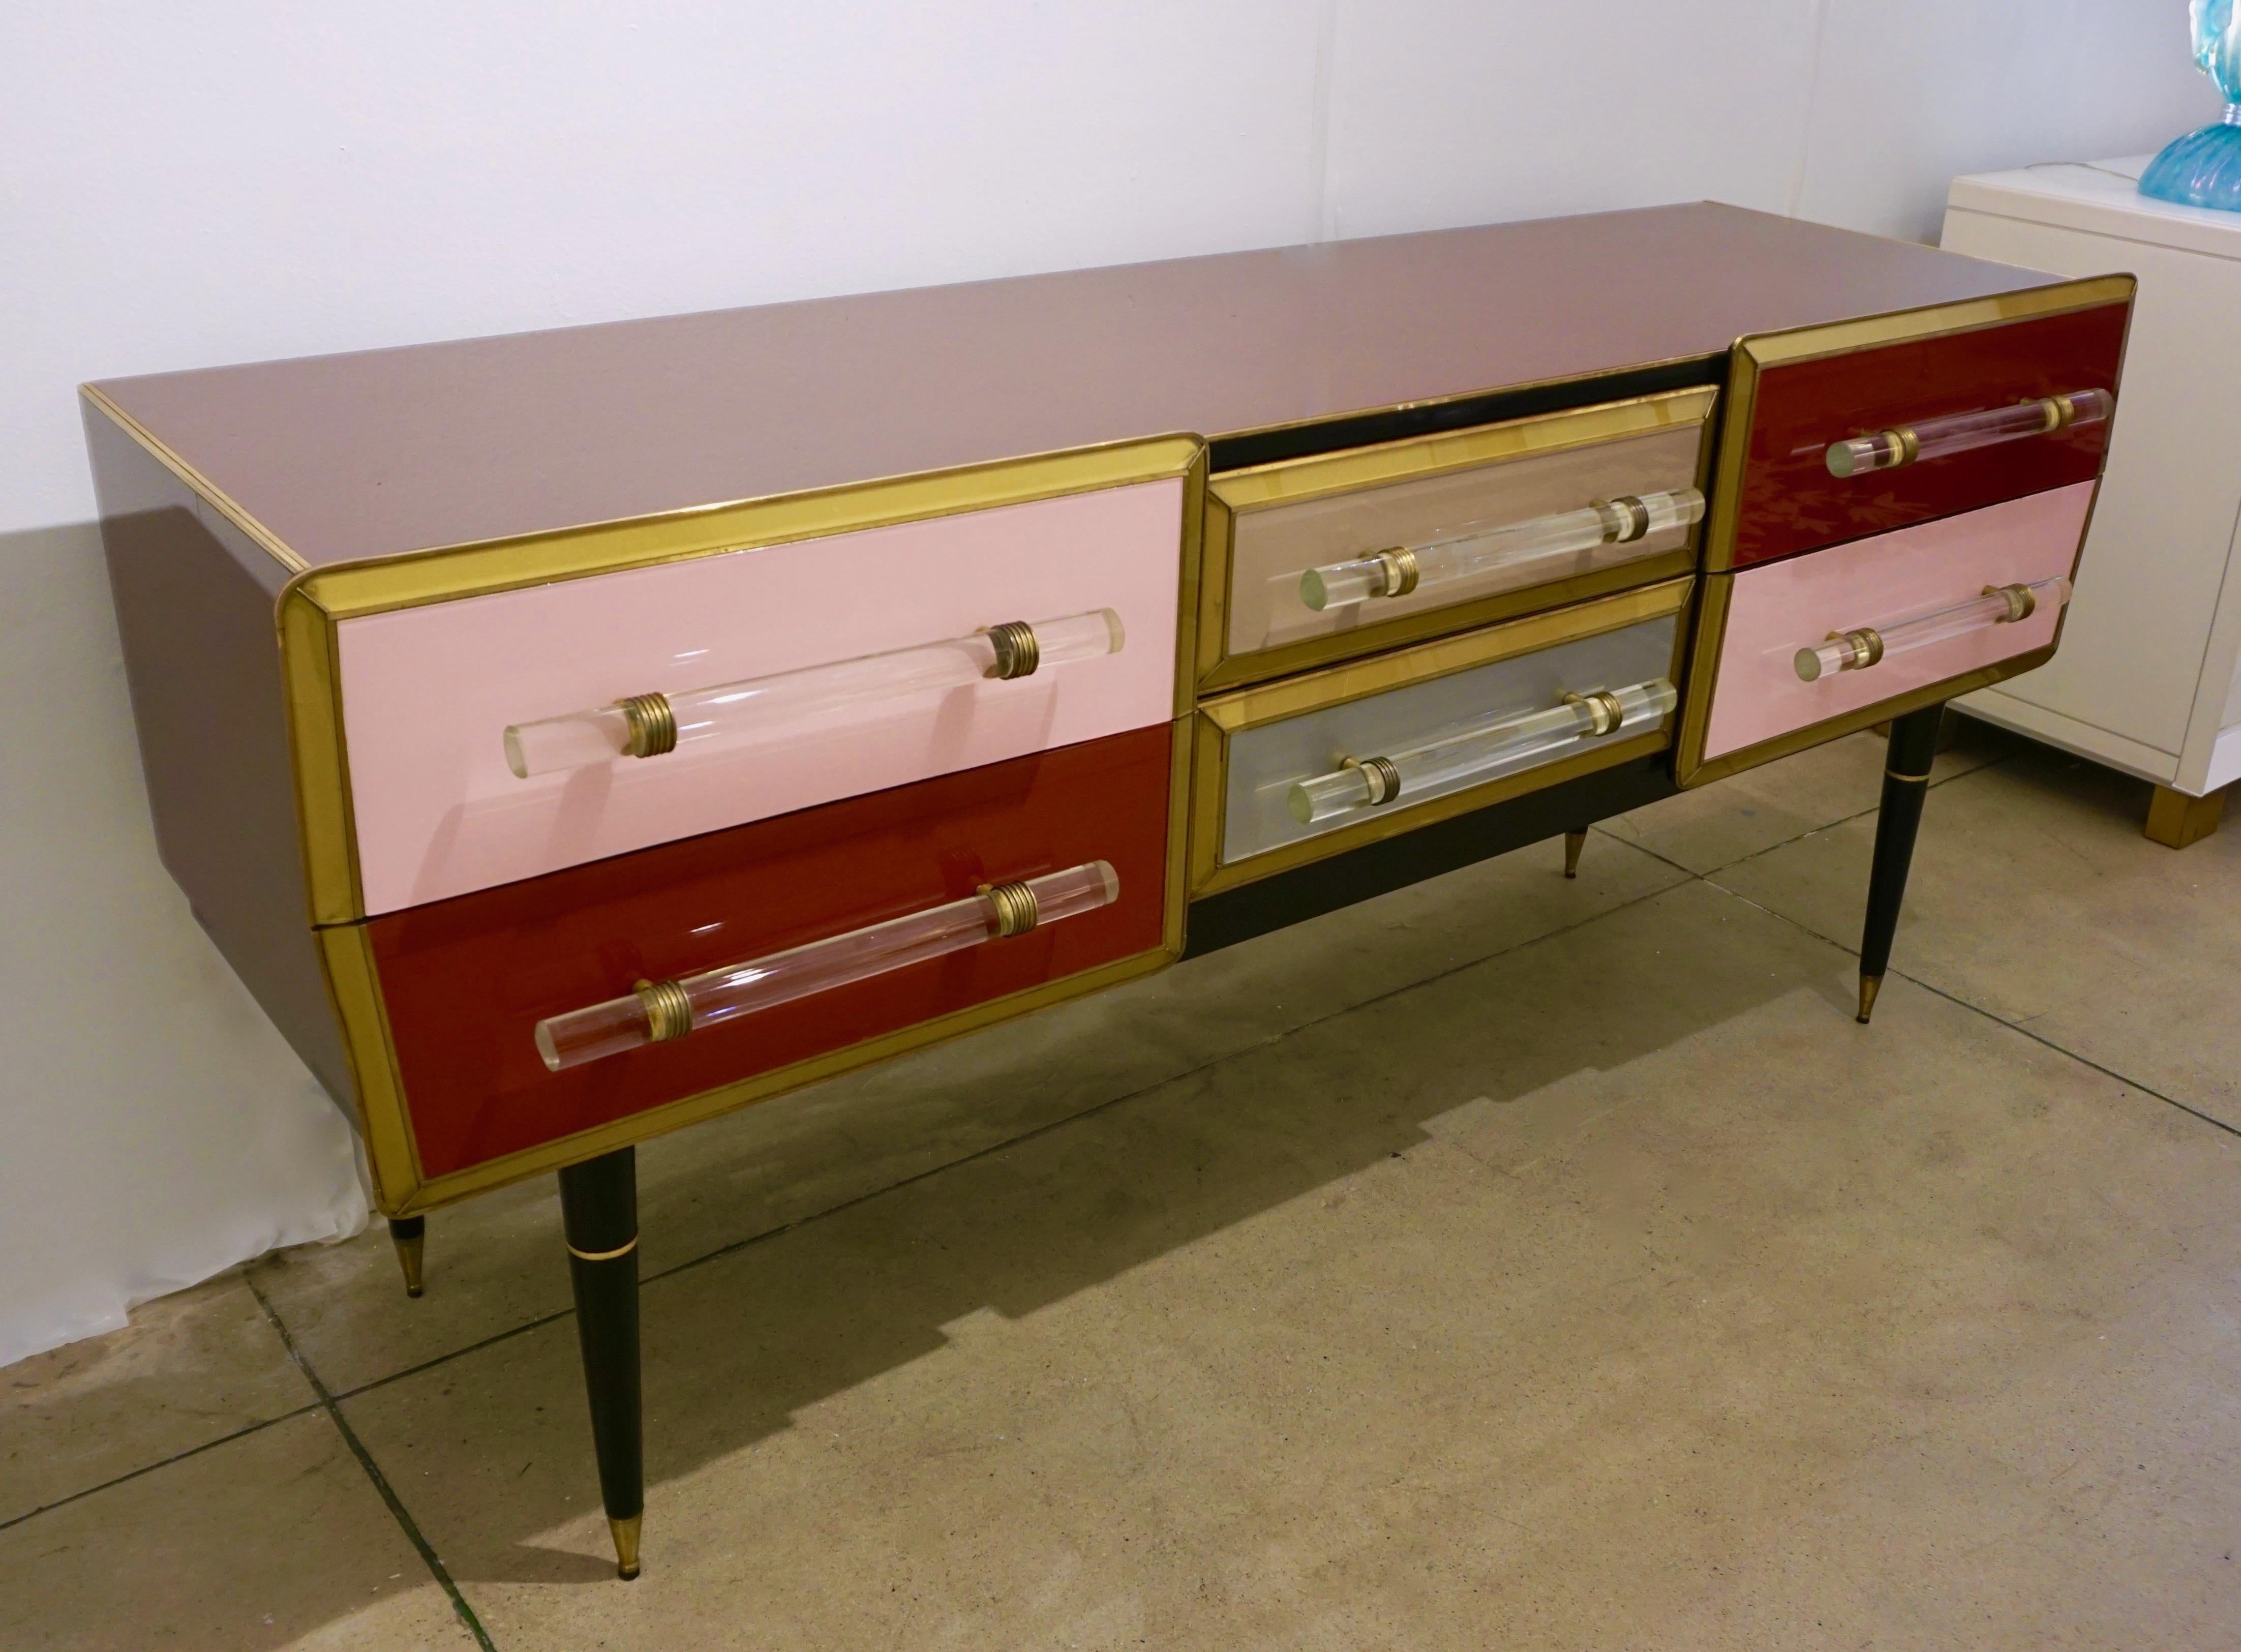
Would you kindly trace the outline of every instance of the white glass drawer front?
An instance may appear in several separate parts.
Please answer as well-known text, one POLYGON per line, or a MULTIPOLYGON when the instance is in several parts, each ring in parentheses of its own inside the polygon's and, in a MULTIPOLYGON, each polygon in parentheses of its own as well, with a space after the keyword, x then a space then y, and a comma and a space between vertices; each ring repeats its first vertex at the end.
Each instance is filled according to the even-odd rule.
POLYGON ((1442 797, 1665 726, 1677 700, 1672 680, 1676 619, 1667 616, 1248 729, 1231 736, 1225 782, 1221 864, 1228 865, 1348 826, 1375 813, 1442 797))

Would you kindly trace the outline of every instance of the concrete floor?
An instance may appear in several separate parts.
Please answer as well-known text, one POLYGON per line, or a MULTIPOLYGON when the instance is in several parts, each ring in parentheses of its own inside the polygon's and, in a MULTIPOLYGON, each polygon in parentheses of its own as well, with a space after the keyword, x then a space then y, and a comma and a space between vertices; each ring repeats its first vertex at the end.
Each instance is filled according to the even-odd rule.
POLYGON ((2241 828, 2174 853, 2139 836, 2145 787, 1977 729, 1939 762, 1899 945, 1872 1030, 1853 1025, 1853 958, 1882 752, 1866 735, 1607 824, 1569 885, 1550 843, 967 1042, 732 1118, 642 1150, 649 1493, 645 1577, 617 1582, 598 1505, 550 1183, 518 1187, 431 1220, 428 1297, 406 1301, 384 1236, 284 1254, 141 1311, 132 1328, 8 1370, 0 1423, 0 1646, 34 1647, 1474 1648, 2225 1647, 2241 1643, 2241 828))

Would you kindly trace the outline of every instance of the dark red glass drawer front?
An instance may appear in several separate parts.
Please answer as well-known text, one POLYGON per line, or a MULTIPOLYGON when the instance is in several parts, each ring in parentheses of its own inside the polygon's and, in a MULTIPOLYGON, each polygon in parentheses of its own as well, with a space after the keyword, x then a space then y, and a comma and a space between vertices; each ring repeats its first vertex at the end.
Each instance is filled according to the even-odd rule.
POLYGON ((2129 305, 2119 303, 1965 332, 1764 368, 1758 378, 1742 485, 1733 563, 1740 566, 1871 535, 2098 477, 2111 427, 2100 422, 1841 479, 1827 471, 1825 451, 1833 441, 1923 420, 2087 389, 2116 390, 2129 305))
POLYGON ((376 919, 368 927, 424 1174, 438 1176, 1045 982, 1159 948, 1162 937, 1172 732, 1160 725, 680 841, 376 919), (637 980, 692 974, 963 897, 982 884, 1021 879, 1100 859, 1116 868, 1120 893, 1112 906, 557 1073, 545 1068, 532 1039, 539 1019, 628 993, 637 980))

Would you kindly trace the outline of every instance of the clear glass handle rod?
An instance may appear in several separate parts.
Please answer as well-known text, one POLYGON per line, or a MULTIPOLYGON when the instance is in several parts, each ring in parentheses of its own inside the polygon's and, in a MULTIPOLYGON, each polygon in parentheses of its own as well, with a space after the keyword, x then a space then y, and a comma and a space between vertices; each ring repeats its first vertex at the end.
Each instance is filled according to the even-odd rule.
POLYGON ((1378 598, 1401 598, 1415 591, 1612 544, 1635 542, 1662 529, 1694 524, 1703 516, 1705 503, 1702 492, 1692 488, 1594 501, 1582 509, 1498 525, 1477 525, 1417 545, 1397 547, 1364 558, 1309 569, 1301 576, 1301 599, 1307 607, 1318 612, 1378 598))
POLYGON ((2070 599, 2071 582, 2058 577, 2037 582, 1984 588, 1978 597, 1892 622, 1831 633, 1823 643, 1798 649, 1793 661, 1799 679, 1809 683, 1841 672, 1867 669, 1886 659, 1970 632, 2028 619, 2043 601, 2062 605, 2070 599))
POLYGON ((926 692, 959 687, 986 679, 1010 679, 1033 675, 1038 669, 1120 652, 1126 643, 1121 620, 1114 610, 1103 609, 1058 619, 1002 624, 962 637, 704 688, 633 695, 604 706, 506 727, 503 737, 509 768, 518 778, 583 767, 625 757, 652 758, 712 736, 746 734, 926 692))
POLYGON ((751 960, 672 980, 639 982, 632 993, 541 1020, 534 1029, 535 1043, 547 1069, 557 1072, 651 1043, 667 1041, 746 1014, 1102 907, 1117 900, 1120 881, 1111 865, 1100 859, 1022 881, 992 886, 972 896, 751 960))
POLYGON ((1569 747, 1660 723, 1677 705, 1677 690, 1669 680, 1659 679, 1620 688, 1566 695, 1560 705, 1451 731, 1409 748, 1366 759, 1348 759, 1339 770, 1294 784, 1287 798, 1289 813, 1301 825, 1313 825, 1347 812, 1379 806, 1458 781, 1491 779, 1569 747))
POLYGON ((2105 390, 2094 389, 2039 398, 2000 408, 1921 421, 1830 444, 1826 453, 1827 469, 1841 478, 1966 451, 1976 448, 2107 420, 2113 409, 2113 396, 2105 390))

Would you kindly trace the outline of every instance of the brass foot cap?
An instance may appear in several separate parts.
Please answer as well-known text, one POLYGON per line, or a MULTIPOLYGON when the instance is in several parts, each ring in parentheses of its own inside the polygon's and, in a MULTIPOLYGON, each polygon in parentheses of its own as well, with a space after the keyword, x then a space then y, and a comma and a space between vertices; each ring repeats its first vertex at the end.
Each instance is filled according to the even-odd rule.
POLYGON ((415 1234, 409 1237, 392 1234, 393 1245, 404 1274, 408 1298, 418 1299, 424 1294, 424 1234, 415 1234))
POLYGON ((621 1519, 610 1518, 610 1527, 618 1559, 618 1576, 625 1581, 636 1579, 640 1574, 639 1547, 643 1515, 621 1519))
POLYGON ((1578 866, 1587 836, 1585 831, 1565 833, 1564 844, 1564 876, 1569 880, 1576 878, 1578 866))
POLYGON ((1856 1021, 1864 1026, 1870 1022, 1874 1005, 1879 993, 1882 977, 1862 975, 1859 980, 1859 998, 1856 1021))

